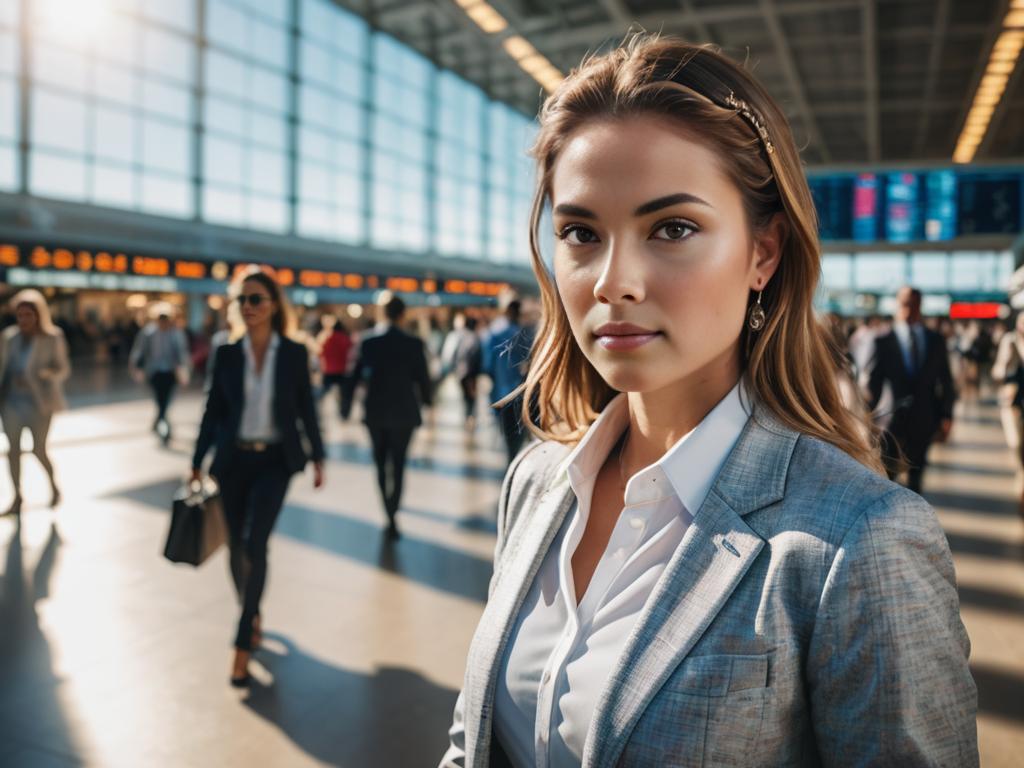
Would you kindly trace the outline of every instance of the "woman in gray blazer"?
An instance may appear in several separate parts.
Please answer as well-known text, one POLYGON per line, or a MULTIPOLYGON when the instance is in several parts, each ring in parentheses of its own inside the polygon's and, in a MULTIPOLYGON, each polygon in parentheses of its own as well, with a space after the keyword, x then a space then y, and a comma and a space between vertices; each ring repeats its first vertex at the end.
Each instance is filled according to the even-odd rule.
POLYGON ((37 290, 28 289, 20 292, 12 299, 17 324, 5 330, 0 338, 0 416, 9 445, 8 458, 14 493, 12 504, 4 514, 15 515, 20 513, 22 502, 20 480, 21 458, 21 437, 23 430, 28 429, 32 435, 33 453, 43 467, 51 484, 51 508, 60 502, 60 493, 54 478, 54 470, 46 449, 47 437, 53 413, 66 408, 62 385, 70 372, 67 346, 62 331, 53 324, 45 299, 37 290))
POLYGON ((443 766, 790 766, 977 765, 976 690, 967 666, 969 642, 960 618, 951 554, 933 511, 921 498, 885 479, 872 431, 843 406, 828 340, 812 310, 821 261, 814 207, 789 127, 781 110, 748 72, 711 48, 639 35, 617 51, 587 60, 545 101, 534 151, 539 173, 530 240, 544 309, 523 394, 524 417, 541 440, 524 450, 510 468, 501 492, 495 569, 488 602, 470 648, 443 766), (549 263, 541 257, 539 225, 548 209, 556 236, 549 263))

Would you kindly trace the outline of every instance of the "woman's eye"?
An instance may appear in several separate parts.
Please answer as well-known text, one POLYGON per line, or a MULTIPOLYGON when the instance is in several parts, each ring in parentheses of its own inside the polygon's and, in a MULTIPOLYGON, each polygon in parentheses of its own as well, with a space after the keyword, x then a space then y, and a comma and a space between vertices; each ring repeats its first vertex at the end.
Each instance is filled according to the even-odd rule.
POLYGON ((685 239, 691 234, 696 232, 696 228, 688 223, 679 221, 665 223, 656 229, 653 236, 657 239, 676 241, 685 239))
POLYGON ((584 245, 596 242, 598 239, 595 233, 591 230, 578 225, 571 225, 562 229, 558 234, 559 239, 572 245, 584 245))

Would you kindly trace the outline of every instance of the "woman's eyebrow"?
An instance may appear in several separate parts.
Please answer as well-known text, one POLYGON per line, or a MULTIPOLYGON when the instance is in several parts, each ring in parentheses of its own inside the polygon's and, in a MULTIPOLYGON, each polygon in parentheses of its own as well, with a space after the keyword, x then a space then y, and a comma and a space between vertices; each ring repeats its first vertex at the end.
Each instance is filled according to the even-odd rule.
POLYGON ((554 207, 554 213, 569 216, 573 216, 591 219, 597 219, 597 215, 588 209, 569 203, 564 203, 554 207))
POLYGON ((634 216, 643 216, 673 205, 685 203, 691 203, 698 204, 713 208, 708 202, 694 195, 687 193, 679 193, 657 198, 638 207, 634 212, 634 216))

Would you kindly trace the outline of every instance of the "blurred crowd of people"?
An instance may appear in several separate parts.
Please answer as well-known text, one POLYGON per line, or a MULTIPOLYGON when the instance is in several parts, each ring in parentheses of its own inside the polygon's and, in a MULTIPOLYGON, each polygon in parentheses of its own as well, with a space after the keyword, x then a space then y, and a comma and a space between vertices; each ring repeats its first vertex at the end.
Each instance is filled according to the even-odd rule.
POLYGON ((1019 314, 1015 326, 1006 320, 955 320, 921 315, 921 293, 908 285, 898 291, 895 314, 890 318, 875 315, 859 318, 828 317, 840 362, 840 380, 846 406, 854 410, 862 410, 878 433, 883 459, 891 478, 902 479, 909 489, 920 493, 930 445, 947 440, 953 424, 954 402, 959 400, 967 410, 978 403, 983 394, 995 394, 1008 447, 1018 455, 1021 468, 1018 480, 1021 491, 1020 511, 1024 517, 1024 416, 1024 313, 1019 314))

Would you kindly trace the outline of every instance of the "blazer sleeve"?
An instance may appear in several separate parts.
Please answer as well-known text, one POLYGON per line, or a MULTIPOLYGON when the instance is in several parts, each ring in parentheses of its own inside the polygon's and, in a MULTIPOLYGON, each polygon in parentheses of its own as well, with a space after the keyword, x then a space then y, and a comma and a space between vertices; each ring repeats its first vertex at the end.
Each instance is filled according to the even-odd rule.
POLYGON ((213 369, 213 375, 206 402, 192 461, 192 467, 196 469, 201 468, 204 459, 213 443, 220 426, 225 419, 227 412, 227 403, 224 390, 223 381, 228 345, 222 345, 216 350, 213 369))
POLYGON ((297 411, 311 448, 313 461, 319 462, 324 459, 324 449, 315 406, 313 398, 309 369, 309 354, 307 348, 303 345, 298 345, 298 363, 295 367, 298 376, 297 389, 298 398, 297 411))
POLYGON ((67 344, 63 333, 58 331, 53 338, 53 356, 51 364, 44 369, 46 378, 55 383, 62 383, 68 378, 71 372, 67 344))
POLYGON ((947 419, 952 419, 954 406, 957 395, 949 363, 949 359, 944 340, 940 335, 936 334, 936 341, 939 351, 939 373, 938 382, 941 389, 941 397, 939 398, 940 418, 947 419))
POLYGON ((416 384, 419 391, 420 401, 423 406, 431 406, 433 399, 433 385, 429 373, 428 365, 426 360, 425 345, 421 340, 417 339, 414 361, 415 370, 414 372, 416 384))
POLYGON ((886 377, 886 373, 882 358, 884 347, 880 337, 876 337, 872 342, 871 352, 866 366, 867 378, 867 404, 869 411, 874 411, 880 401, 884 384, 886 377))
POLYGON ((149 333, 147 327, 143 327, 137 332, 131 349, 129 353, 129 366, 134 369, 143 368, 144 360, 148 346, 149 333))
POLYGON ((953 564, 946 539, 931 508, 916 495, 897 488, 869 507, 849 529, 838 549, 826 579, 808 652, 807 679, 812 721, 823 766, 924 765, 978 766, 976 729, 977 691, 967 665, 970 643, 960 619, 953 564))
MULTIPOLYGON (((488 600, 491 596, 497 580, 501 556, 509 532, 514 521, 510 519, 510 510, 517 509, 519 505, 513 501, 513 486, 516 481, 516 473, 526 457, 542 443, 534 442, 524 448, 511 464, 504 478, 498 501, 497 526, 497 538, 494 559, 494 569, 488 589, 488 600)), ((450 747, 440 761, 439 768, 465 768, 465 728, 464 691, 460 691, 453 714, 453 722, 449 730, 450 747)), ((516 487, 515 494, 524 493, 523 487, 516 487)))

